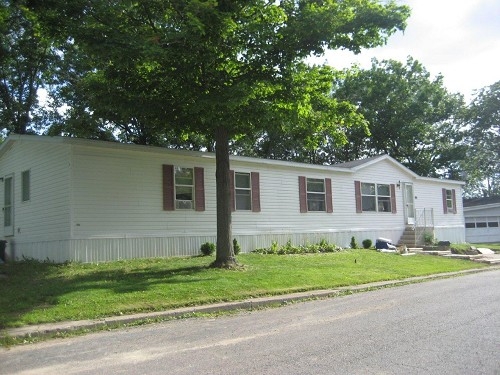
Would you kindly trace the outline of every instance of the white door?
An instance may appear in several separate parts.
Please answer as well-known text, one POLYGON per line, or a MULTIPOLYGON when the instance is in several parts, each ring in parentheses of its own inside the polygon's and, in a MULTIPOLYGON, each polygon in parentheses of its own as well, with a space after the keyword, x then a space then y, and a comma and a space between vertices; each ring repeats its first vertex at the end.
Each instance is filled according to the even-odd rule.
POLYGON ((4 204, 3 208, 4 224, 4 236, 14 236, 14 181, 13 174, 4 177, 4 204))
POLYGON ((413 185, 414 184, 405 182, 404 184, 403 182, 403 193, 405 212, 405 216, 406 224, 410 225, 414 225, 415 223, 415 209, 414 200, 413 185))

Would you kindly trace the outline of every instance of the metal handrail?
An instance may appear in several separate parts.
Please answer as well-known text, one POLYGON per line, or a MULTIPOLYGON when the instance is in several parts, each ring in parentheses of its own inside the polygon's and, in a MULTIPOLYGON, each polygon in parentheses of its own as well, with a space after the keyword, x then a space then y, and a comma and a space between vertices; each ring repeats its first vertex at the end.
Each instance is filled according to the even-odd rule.
POLYGON ((421 209, 415 209, 416 216, 415 225, 421 227, 434 227, 434 219, 433 208, 425 208, 421 209))
POLYGON ((424 208, 422 209, 415 209, 415 243, 420 244, 424 242, 424 234, 430 229, 433 236, 434 234, 434 217, 433 208, 424 208))

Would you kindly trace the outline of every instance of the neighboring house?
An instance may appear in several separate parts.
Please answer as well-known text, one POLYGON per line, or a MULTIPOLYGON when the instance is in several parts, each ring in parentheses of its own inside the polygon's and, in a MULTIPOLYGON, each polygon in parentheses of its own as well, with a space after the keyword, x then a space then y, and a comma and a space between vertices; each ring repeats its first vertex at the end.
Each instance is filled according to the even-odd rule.
POLYGON ((495 197, 479 198, 464 200, 463 204, 464 208, 466 241, 470 243, 487 243, 500 242, 500 196, 495 197))
MULTIPOLYGON (((4 202, 0 239, 7 239, 7 253, 14 259, 25 257, 63 261, 97 262, 123 258, 197 255, 202 242, 216 242, 216 207, 215 154, 71 138, 25 135, 12 135, 0 145, 0 187, 4 202)), ((396 243, 407 229, 424 228, 440 240, 464 243, 465 235, 462 202, 462 182, 420 177, 387 155, 331 166, 314 165, 243 157, 231 156, 232 221, 233 236, 238 240, 243 252, 271 245, 272 241, 300 244, 317 242, 322 239, 347 248, 353 235, 359 244, 363 239, 390 238, 396 243)))

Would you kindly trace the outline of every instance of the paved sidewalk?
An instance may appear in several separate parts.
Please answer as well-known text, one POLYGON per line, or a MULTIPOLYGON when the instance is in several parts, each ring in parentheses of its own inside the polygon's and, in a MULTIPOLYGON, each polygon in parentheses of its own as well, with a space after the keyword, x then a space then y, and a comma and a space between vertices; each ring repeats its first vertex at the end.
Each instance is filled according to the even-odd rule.
POLYGON ((37 325, 32 325, 19 328, 11 328, 0 331, 0 337, 8 336, 14 338, 41 336, 50 336, 55 334, 80 330, 90 330, 123 325, 144 321, 160 321, 164 319, 187 317, 194 314, 213 313, 225 311, 244 310, 251 310, 257 308, 283 305, 294 302, 333 297, 352 292, 360 292, 378 288, 389 287, 429 280, 462 275, 472 273, 496 270, 500 270, 500 266, 492 266, 492 267, 440 274, 387 281, 377 282, 354 286, 341 287, 334 289, 320 290, 248 299, 247 300, 181 308, 165 311, 116 316, 95 320, 70 321, 37 325))

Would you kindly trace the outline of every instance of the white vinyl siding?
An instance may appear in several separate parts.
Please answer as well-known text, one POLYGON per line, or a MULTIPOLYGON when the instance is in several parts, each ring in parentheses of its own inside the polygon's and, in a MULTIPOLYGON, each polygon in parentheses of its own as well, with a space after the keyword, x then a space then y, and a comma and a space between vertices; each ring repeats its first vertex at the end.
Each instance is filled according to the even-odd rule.
MULTIPOLYGON (((169 153, 132 151, 125 149, 113 150, 97 147, 74 146, 73 166, 75 183, 73 205, 73 229, 75 238, 84 238, 88 236, 101 237, 173 236, 184 235, 206 235, 215 232, 215 166, 210 160, 188 157, 183 153, 173 156, 169 153), (196 211, 192 209, 181 209, 165 212, 163 206, 162 168, 164 164, 173 165, 177 168, 193 169, 193 165, 206 168, 205 179, 206 211, 196 211)), ((181 186, 188 185, 186 180, 179 180, 181 186)), ((177 195, 185 201, 185 195, 177 195)))
POLYGON ((71 182, 70 165, 70 146, 62 144, 48 144, 41 142, 28 140, 23 142, 15 142, 9 150, 0 159, 1 175, 12 173, 14 198, 11 221, 14 225, 13 236, 8 238, 8 251, 15 249, 14 255, 19 259, 25 256, 43 260, 48 258, 52 260, 63 261, 69 258, 67 241, 71 238, 70 223, 70 186, 71 182), (29 190, 29 200, 24 201, 28 196, 29 190), (29 171, 29 175, 24 172, 29 171))

